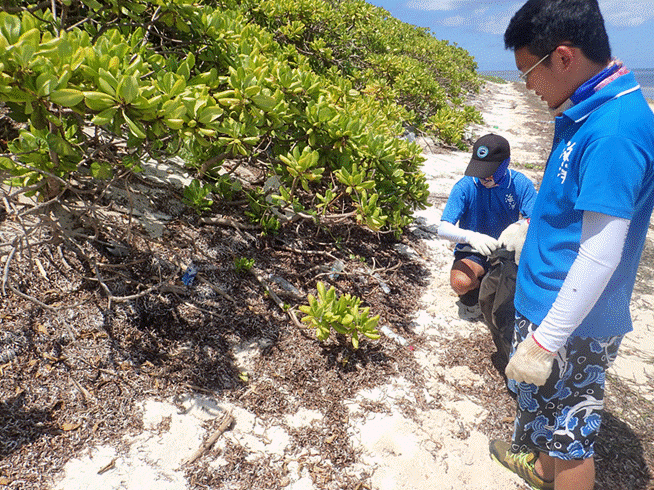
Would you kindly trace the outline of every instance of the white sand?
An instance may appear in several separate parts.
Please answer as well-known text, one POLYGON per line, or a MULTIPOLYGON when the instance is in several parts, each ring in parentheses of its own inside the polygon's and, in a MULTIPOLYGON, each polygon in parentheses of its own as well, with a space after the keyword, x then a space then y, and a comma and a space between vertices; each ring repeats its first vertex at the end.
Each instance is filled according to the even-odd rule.
MULTIPOLYGON (((483 323, 462 320, 458 315, 454 296, 448 285, 451 250, 449 243, 441 241, 434 235, 445 200, 441 204, 419 213, 418 232, 431 251, 424 264, 432 273, 431 284, 425 288, 422 298, 423 309, 415 317, 415 332, 422 337, 425 348, 412 350, 407 346, 406 355, 414 355, 427 377, 427 386, 416 387, 402 377, 389 379, 387 384, 374 390, 363 390, 353 399, 346 402, 349 412, 347 435, 362 455, 357 464, 344 470, 375 490, 480 489, 493 490, 525 489, 520 479, 491 461, 488 455, 488 439, 477 428, 488 415, 487 406, 458 392, 459 386, 484 384, 484 380, 464 366, 445 370, 439 363, 440 346, 456 338, 487 330, 483 323), (415 405, 417 395, 428 401, 437 399, 441 408, 420 412, 410 418, 400 408, 403 403, 415 405), (372 400, 388 408, 387 413, 371 412, 364 407, 372 400)), ((70 462, 63 474, 55 475, 56 489, 67 490, 181 490, 190 487, 180 466, 200 445, 207 435, 201 423, 225 410, 231 410, 237 423, 216 442, 217 448, 226 448, 226 441, 245 447, 253 462, 266 456, 286 470, 286 478, 279 484, 288 490, 341 490, 336 483, 321 485, 312 480, 311 469, 317 465, 330 465, 315 447, 295 448, 281 421, 263 420, 237 406, 216 406, 208 399, 184 400, 187 411, 182 414, 174 404, 151 401, 143 405, 144 431, 136 437, 123 437, 124 447, 92 447, 84 457, 70 462), (161 433, 156 427, 168 417, 170 429, 161 433), (113 468, 99 475, 98 470, 114 460, 113 468)), ((513 160, 538 164, 539 154, 526 146, 534 136, 526 123, 537 116, 525 104, 524 96, 511 84, 490 84, 483 90, 485 123, 473 128, 475 138, 490 131, 502 134, 512 143, 513 160)), ((612 372, 639 386, 651 397, 654 349, 652 335, 654 296, 640 298, 634 308, 635 330, 625 342, 621 357, 612 372)), ((454 151, 428 155, 425 167, 432 194, 446 196, 454 183, 462 174, 469 157, 468 153, 454 151)), ((323 414, 300 408, 282 421, 295 428, 321 425, 323 414)), ((260 353, 255 344, 250 351, 241 351, 238 357, 245 364, 260 353)), ((225 463, 219 458, 210 464, 220 465, 225 463)), ((507 423, 506 438, 510 436, 511 426, 507 423)))

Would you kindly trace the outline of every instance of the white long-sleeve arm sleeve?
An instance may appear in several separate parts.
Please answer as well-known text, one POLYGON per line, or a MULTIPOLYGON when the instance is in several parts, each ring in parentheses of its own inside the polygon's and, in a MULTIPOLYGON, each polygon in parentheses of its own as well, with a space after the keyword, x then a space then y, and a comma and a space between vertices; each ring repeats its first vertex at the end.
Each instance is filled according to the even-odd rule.
POLYGON ((620 262, 630 222, 629 220, 614 217, 600 213, 585 211, 583 215, 582 230, 579 252, 568 273, 552 307, 534 334, 535 339, 542 347, 554 353, 565 344, 568 338, 579 325, 594 306, 620 262))
POLYGON ((441 238, 460 243, 470 243, 471 238, 474 236, 475 232, 468 230, 463 229, 449 222, 445 221, 441 221, 438 230, 438 236, 441 238))

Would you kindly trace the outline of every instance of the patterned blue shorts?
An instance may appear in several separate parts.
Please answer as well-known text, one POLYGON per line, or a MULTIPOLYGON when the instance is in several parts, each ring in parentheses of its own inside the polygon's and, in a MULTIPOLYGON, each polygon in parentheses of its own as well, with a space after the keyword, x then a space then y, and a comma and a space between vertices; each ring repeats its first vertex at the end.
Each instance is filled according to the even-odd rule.
POLYGON ((489 268, 489 258, 479 253, 466 250, 455 250, 454 253, 455 258, 454 263, 463 259, 467 259, 472 261, 480 265, 487 271, 489 268))
MULTIPOLYGON (((601 424, 604 394, 605 372, 615 359, 623 336, 599 338, 571 337, 563 348, 558 351, 551 375, 545 385, 539 387, 532 384, 511 380, 510 388, 517 393, 518 405, 511 450, 516 453, 537 450, 563 460, 582 459, 593 457, 595 440, 601 424)), ((516 313, 513 348, 538 327, 524 317, 516 313)))

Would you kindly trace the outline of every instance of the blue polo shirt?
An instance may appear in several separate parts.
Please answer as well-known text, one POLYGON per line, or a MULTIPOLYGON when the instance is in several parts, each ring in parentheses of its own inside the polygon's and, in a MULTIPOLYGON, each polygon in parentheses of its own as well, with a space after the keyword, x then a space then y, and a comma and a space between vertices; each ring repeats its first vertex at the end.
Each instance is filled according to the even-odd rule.
POLYGON ((459 225, 460 228, 481 233, 497 238, 506 227, 519 219, 521 215, 525 217, 530 217, 536 196, 536 192, 532 181, 521 173, 511 169, 507 179, 500 185, 489 189, 483 186, 476 177, 465 176, 454 185, 440 220, 459 225))
POLYGON ((584 337, 598 337, 625 334, 632 329, 629 307, 637 270, 654 204, 654 116, 632 74, 628 73, 618 78, 586 99, 563 113, 556 120, 553 146, 535 204, 518 271, 515 305, 517 310, 535 324, 540 324, 550 309, 579 250, 583 211, 591 211, 631 220, 627 238, 619 265, 598 301, 572 335, 584 337))

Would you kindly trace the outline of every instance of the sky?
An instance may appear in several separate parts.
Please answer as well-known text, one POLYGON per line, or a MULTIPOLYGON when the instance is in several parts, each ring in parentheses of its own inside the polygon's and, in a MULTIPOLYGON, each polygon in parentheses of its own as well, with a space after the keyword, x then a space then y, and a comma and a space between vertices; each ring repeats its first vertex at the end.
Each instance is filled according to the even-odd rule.
MULTIPOLYGON (((409 24, 428 28, 435 38, 448 41, 465 49, 474 57, 480 71, 515 70, 513 52, 504 49, 503 34, 513 14, 523 5, 525 1, 449 0, 366 0, 371 4, 386 9, 394 18, 409 24)), ((629 69, 646 68, 654 68, 654 6, 651 0, 598 0, 601 8, 612 49, 612 54, 622 60, 629 69)))

